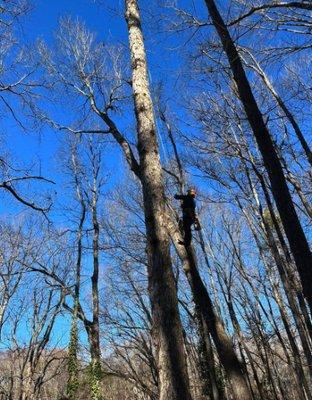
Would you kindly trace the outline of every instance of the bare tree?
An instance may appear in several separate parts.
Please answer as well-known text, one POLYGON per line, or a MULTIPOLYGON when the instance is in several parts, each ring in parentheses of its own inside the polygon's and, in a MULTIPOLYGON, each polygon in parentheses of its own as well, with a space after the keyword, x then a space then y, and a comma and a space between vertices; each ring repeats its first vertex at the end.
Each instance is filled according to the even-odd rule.
MULTIPOLYGON (((141 114, 144 121, 138 123, 139 144, 137 149, 141 159, 139 164, 128 140, 124 137, 111 117, 110 113, 122 96, 121 91, 124 82, 119 70, 118 59, 109 59, 100 45, 91 50, 94 46, 93 38, 82 25, 64 21, 62 26, 63 32, 62 41, 63 49, 69 57, 69 65, 61 64, 68 70, 60 71, 59 66, 53 62, 48 52, 42 47, 41 52, 52 76, 56 77, 64 87, 77 93, 84 98, 88 99, 89 112, 92 111, 104 124, 104 128, 87 128, 83 126, 86 120, 80 121, 83 127, 75 128, 51 121, 51 118, 41 114, 43 120, 48 121, 57 128, 76 133, 110 133, 120 146, 131 169, 142 182, 146 211, 148 215, 146 219, 148 234, 150 261, 150 289, 153 312, 155 319, 155 330, 158 331, 159 323, 163 324, 158 333, 159 363, 165 382, 161 390, 162 396, 175 396, 179 393, 188 398, 186 363, 184 359, 183 336, 180 326, 174 280, 172 275, 169 248, 169 238, 165 228, 165 209, 162 185, 162 173, 158 154, 154 121, 150 120, 152 111, 151 102, 146 111, 149 116, 141 114), (108 83, 103 79, 105 69, 109 66, 105 64, 105 58, 109 64, 113 62, 114 69, 113 79, 108 83), (172 315, 168 324, 167 315, 172 315), (158 175, 157 182, 155 177, 156 169, 158 175), (153 263, 160 263, 157 268, 153 263), (105 94, 104 105, 102 94, 105 94), (185 386, 180 383, 185 381, 185 386)), ((146 94, 142 94, 144 98, 149 95, 146 76, 142 87, 137 83, 146 94)), ((142 71, 146 71, 145 61, 142 57, 142 47, 139 55, 142 65, 142 71)), ((136 8, 130 11, 136 13, 126 17, 138 19, 136 8)), ((136 35, 141 35, 140 29, 130 22, 132 28, 136 30, 136 35)), ((132 80, 133 86, 136 72, 132 80)))
MULTIPOLYGON (((38 66, 36 62, 31 62, 27 51, 16 37, 16 28, 20 22, 31 9, 30 3, 26 0, 9 0, 2 3, 0 7, 0 36, 1 40, 0 49, 0 59, 1 67, 0 74, 1 78, 0 89, 0 106, 4 114, 0 116, 6 120, 13 119, 18 129, 25 131, 26 112, 23 112, 23 108, 31 109, 33 104, 34 98, 38 96, 36 89, 44 86, 44 81, 39 82, 35 76, 38 66)), ((11 162, 3 147, 0 153, 0 188, 14 198, 20 203, 34 210, 39 211, 45 214, 50 210, 52 204, 50 197, 39 200, 40 196, 37 192, 38 199, 34 200, 34 196, 25 193, 31 183, 34 192, 37 182, 53 184, 53 181, 45 178, 39 174, 35 174, 25 168, 18 167, 15 162, 11 162)))
MULTIPOLYGON (((5 362, 3 362, 1 376, 11 375, 5 386, 2 383, 2 389, 5 393, 5 398, 16 399, 41 399, 43 387, 50 381, 54 379, 61 371, 64 364, 65 354, 60 347, 50 345, 50 341, 54 332, 54 326, 56 319, 60 312, 62 300, 59 296, 59 293, 54 293, 48 289, 43 287, 39 289, 38 280, 37 283, 37 289, 30 287, 30 290, 22 295, 10 314, 8 322, 10 338, 7 336, 3 342, 7 347, 5 354, 5 362), (21 328, 25 334, 21 338, 20 333, 21 328), (26 323, 27 329, 24 328, 26 323), (30 299, 26 297, 30 295, 30 299)), ((25 286, 26 280, 23 281, 25 286)))
POLYGON ((183 344, 183 337, 181 323, 179 316, 176 291, 171 262, 169 246, 169 237, 166 227, 166 213, 163 180, 156 134, 156 128, 148 80, 146 57, 138 5, 135 0, 126 0, 126 18, 128 26, 132 69, 132 82, 135 112, 137 121, 138 149, 140 160, 140 178, 142 186, 147 238, 147 248, 149 259, 148 265, 149 271, 149 287, 151 300, 154 328, 156 332, 157 348, 157 362, 159 371, 160 391, 160 399, 190 399, 189 386, 183 344))
POLYGON ((312 293, 307 282, 311 279, 311 253, 307 239, 300 222, 293 203, 286 181, 281 164, 274 146, 273 140, 267 127, 252 91, 243 67, 242 61, 235 45, 214 1, 207 0, 206 4, 214 25, 217 31, 229 61, 238 92, 259 148, 262 155, 265 167, 268 173, 274 197, 296 264, 300 277, 304 294, 308 302, 311 310, 312 306, 312 293))

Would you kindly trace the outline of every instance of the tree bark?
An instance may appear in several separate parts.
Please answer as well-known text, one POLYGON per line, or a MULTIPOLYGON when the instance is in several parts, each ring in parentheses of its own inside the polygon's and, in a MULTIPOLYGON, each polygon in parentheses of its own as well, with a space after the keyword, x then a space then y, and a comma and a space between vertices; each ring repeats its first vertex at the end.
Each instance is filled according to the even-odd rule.
POLYGON ((202 392, 203 396, 208 396, 212 400, 224 400, 224 391, 220 385, 217 378, 214 358, 211 340, 208 327, 205 321, 202 317, 202 314, 200 310, 196 310, 196 320, 198 327, 199 341, 198 350, 200 369, 201 377, 203 385, 202 386, 202 392))
POLYGON ((194 250, 189 247, 188 252, 189 265, 190 269, 186 273, 190 285, 192 289, 194 300, 199 307, 211 334, 218 352, 222 364, 230 381, 233 392, 233 397, 237 400, 250 400, 252 397, 242 371, 242 366, 235 353, 231 339, 228 336, 220 319, 213 310, 213 305, 206 289, 202 281, 196 266, 194 250))
POLYGON ((234 400, 250 400, 252 397, 243 373, 242 366, 234 350, 232 342, 226 332, 221 320, 215 311, 214 307, 208 292, 200 276, 197 266, 197 262, 193 248, 190 245, 187 249, 179 244, 181 240, 181 235, 172 222, 168 220, 167 227, 178 254, 182 262, 184 271, 190 285, 194 302, 201 317, 207 326, 215 345, 221 362, 226 372, 227 377, 231 385, 234 400))
POLYGON ((140 178, 142 186, 147 240, 149 291, 152 311, 154 330, 156 334, 157 348, 157 364, 159 372, 160 390, 160 400, 191 400, 185 354, 182 327, 178 307, 177 295, 170 254, 170 245, 169 236, 165 225, 166 219, 165 201, 162 170, 160 162, 153 109, 148 80, 146 56, 137 0, 126 0, 126 19, 128 28, 132 69, 132 81, 135 112, 137 122, 138 150, 140 161, 140 178))
POLYGON ((92 312, 93 316, 91 325, 88 333, 91 357, 90 372, 90 376, 91 396, 92 400, 100 400, 102 397, 100 384, 102 376, 101 359, 100 338, 99 315, 99 244, 100 228, 97 213, 98 189, 97 187, 96 176, 99 170, 95 171, 94 184, 92 191, 93 195, 91 207, 92 216, 93 234, 92 251, 93 249, 93 273, 91 278, 92 292, 92 312))
POLYGON ((213 0, 205 0, 206 5, 221 41, 229 62, 238 91, 242 103, 258 146, 263 158, 264 164, 270 180, 272 191, 294 259, 299 273, 304 295, 308 302, 312 311, 312 293, 310 281, 312 283, 312 258, 310 248, 294 206, 285 178, 282 167, 273 143, 270 133, 265 124, 260 110, 251 89, 250 85, 243 67, 242 61, 228 30, 213 0))

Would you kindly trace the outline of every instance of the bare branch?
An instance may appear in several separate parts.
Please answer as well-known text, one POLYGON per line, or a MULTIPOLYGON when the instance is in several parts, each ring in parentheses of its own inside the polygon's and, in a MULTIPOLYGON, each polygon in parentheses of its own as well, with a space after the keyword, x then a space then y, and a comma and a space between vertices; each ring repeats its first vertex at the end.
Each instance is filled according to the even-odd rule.
POLYGON ((3 188, 9 192, 21 203, 29 207, 34 210, 42 212, 46 217, 46 213, 51 209, 52 204, 51 204, 47 207, 43 207, 37 206, 33 201, 32 203, 24 199, 10 184, 10 183, 5 181, 0 184, 0 188, 3 188))
POLYGON ((282 8, 297 8, 307 10, 312 10, 312 3, 307 1, 298 2, 296 1, 292 1, 294 2, 285 3, 287 2, 268 4, 264 4, 260 6, 253 7, 246 13, 242 15, 238 18, 232 21, 228 24, 228 26, 232 26, 245 19, 257 12, 260 11, 267 9, 282 8))

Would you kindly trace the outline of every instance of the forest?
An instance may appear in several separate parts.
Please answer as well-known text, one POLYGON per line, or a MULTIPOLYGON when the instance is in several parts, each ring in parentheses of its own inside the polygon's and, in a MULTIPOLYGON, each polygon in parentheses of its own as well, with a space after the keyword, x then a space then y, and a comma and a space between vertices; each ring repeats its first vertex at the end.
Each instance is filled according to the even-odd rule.
POLYGON ((116 0, 0 0, 0 400, 312 400, 312 57, 312 0, 116 0))

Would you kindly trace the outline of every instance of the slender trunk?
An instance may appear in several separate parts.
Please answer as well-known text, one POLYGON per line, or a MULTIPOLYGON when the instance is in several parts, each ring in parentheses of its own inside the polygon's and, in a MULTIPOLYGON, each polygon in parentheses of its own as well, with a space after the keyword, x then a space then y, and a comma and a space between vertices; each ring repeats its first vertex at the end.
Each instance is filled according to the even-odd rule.
MULTIPOLYGON (((295 298, 294 279, 287 272, 287 261, 284 263, 275 240, 270 226, 260 211, 264 230, 267 236, 269 245, 281 278, 285 291, 299 334, 310 372, 310 376, 312 373, 312 355, 310 345, 310 341, 306 330, 295 298)), ((260 182, 263 190, 274 226, 278 229, 278 223, 275 217, 273 207, 271 203, 269 194, 263 181, 261 178, 260 182)), ((282 238, 282 233, 278 230, 278 234, 279 238, 282 238)))
MULTIPOLYGON (((246 165, 244 165, 247 178, 257 206, 261 220, 261 226, 266 237, 270 251, 273 257, 286 294, 301 341, 308 364, 311 375, 311 366, 312 358, 309 333, 309 326, 306 322, 310 323, 309 317, 302 318, 296 299, 296 294, 297 292, 294 274, 289 274, 291 258, 286 245, 283 239, 283 235, 279 227, 278 222, 275 216, 269 193, 263 177, 256 167, 251 156, 251 161, 253 169, 259 181, 264 194, 273 224, 277 232, 277 235, 285 254, 286 260, 282 257, 270 225, 264 216, 257 192, 251 178, 250 172, 246 165)), ((257 234, 249 217, 238 198, 237 200, 238 204, 245 216, 255 240, 262 256, 262 247, 257 234)), ((303 301, 303 306, 305 306, 305 302, 303 301)))
POLYGON ((271 93, 289 121, 304 151, 311 166, 312 166, 312 152, 300 128, 298 123, 293 115, 283 100, 277 92, 274 87, 270 80, 253 55, 249 51, 243 50, 251 57, 254 65, 250 65, 258 74, 267 88, 271 93))
MULTIPOLYGON (((263 388, 258 376, 257 370, 254 363, 251 352, 249 348, 245 343, 245 339, 242 332, 235 312, 233 304, 231 299, 230 299, 226 301, 228 308, 232 324, 237 334, 240 341, 240 344, 243 348, 247 355, 253 374, 254 379, 256 383, 259 394, 259 396, 261 400, 265 400, 266 396, 266 395, 263 388)), ((247 369, 247 362, 246 364, 246 371, 247 369)))
POLYGON ((67 363, 68 377, 66 389, 66 392, 69 400, 76 400, 79 387, 78 364, 78 335, 77 312, 77 304, 75 304, 72 316, 71 328, 70 333, 70 341, 68 347, 68 359, 67 363))
POLYGON ((76 400, 79 387, 79 377, 78 354, 79 339, 78 338, 78 308, 80 291, 81 266, 83 246, 82 242, 83 236, 83 230, 86 214, 86 206, 81 193, 81 189, 78 181, 76 159, 76 154, 73 150, 72 155, 72 161, 75 173, 75 180, 77 197, 80 204, 81 211, 77 235, 77 256, 75 276, 74 301, 74 306, 72 316, 70 335, 70 339, 68 351, 68 378, 66 390, 69 400, 76 400))
POLYGON ((99 290, 98 286, 99 274, 99 224, 97 218, 96 208, 93 206, 92 214, 94 234, 93 235, 93 273, 91 278, 92 288, 93 317, 92 326, 92 351, 94 359, 93 362, 100 363, 100 352, 99 329, 99 290))
MULTIPOLYGON (((201 344, 201 359, 202 377, 206 384, 210 386, 209 390, 211 399, 223 399, 225 395, 216 378, 210 337, 210 333, 216 345, 218 343, 217 350, 222 364, 226 371, 227 376, 238 399, 242 390, 249 395, 248 391, 239 360, 238 360, 229 337, 227 336, 222 323, 213 307, 213 304, 206 288, 197 270, 197 262, 195 258, 195 254, 192 248, 187 249, 178 244, 182 241, 179 230, 177 230, 171 220, 168 220, 167 227, 171 238, 174 244, 179 257, 183 264, 183 268, 191 288, 196 309, 198 328, 201 344), (219 351, 221 347, 227 348, 232 355, 229 357, 222 356, 219 351), (205 293, 205 299, 200 303, 198 294, 203 290, 205 293), (219 321, 219 323, 212 322, 212 319, 219 321), (208 313, 205 307, 209 305, 208 313), (235 360, 233 367, 231 359, 235 360), (241 376, 236 380, 237 374, 241 376), (206 306, 204 304, 207 300, 206 306)), ((179 170, 179 181, 181 192, 185 186, 185 176, 170 125, 163 113, 161 117, 167 129, 169 138, 172 145, 179 170)), ((201 244, 205 259, 208 268, 210 268, 209 262, 204 244, 203 237, 201 237, 201 244)))
POLYGON ((93 197, 91 207, 92 214, 93 236, 92 250, 93 252, 93 273, 91 278, 92 294, 92 312, 93 316, 91 325, 89 331, 89 341, 91 357, 90 372, 90 376, 91 396, 92 400, 97 400, 101 399, 101 387, 100 385, 102 376, 101 361, 100 336, 99 321, 99 243, 100 229, 97 214, 97 195, 96 176, 95 174, 93 190, 93 197))
POLYGON ((177 295, 170 254, 170 245, 169 236, 165 225, 166 219, 165 201, 162 170, 160 162, 153 109, 148 80, 146 57, 138 5, 136 0, 126 0, 126 19, 128 27, 132 69, 132 81, 135 112, 137 121, 138 149, 140 160, 140 177, 142 185, 147 238, 148 268, 149 289, 154 328, 157 345, 157 364, 159 372, 160 394, 160 400, 191 400, 185 354, 182 327, 178 307, 177 295))
POLYGON ((301 291, 297 289, 295 295, 298 301, 302 317, 303 321, 304 321, 307 332, 308 335, 310 339, 309 342, 312 343, 312 325, 307 306, 301 291))
MULTIPOLYGON (((311 400, 311 392, 309 386, 302 363, 300 352, 294 337, 291 331, 290 324, 288 320, 288 316, 283 302, 280 295, 278 287, 271 281, 271 286, 274 294, 274 298, 278 306, 281 317, 291 348, 294 361, 294 365, 293 368, 296 375, 295 376, 297 382, 297 386, 298 394, 300 393, 300 398, 304 399, 306 398, 311 400)), ((291 366, 290 360, 287 354, 287 350, 284 344, 285 354, 288 360, 289 365, 291 366)), ((278 335, 281 343, 284 341, 280 333, 278 335)), ((276 332, 279 332, 275 319, 274 319, 276 330, 276 332)))
POLYGON ((80 203, 81 207, 81 213, 78 230, 77 236, 77 251, 76 274, 74 305, 72 316, 71 328, 70 333, 70 339, 68 347, 68 377, 66 391, 69 400, 74 400, 77 398, 77 394, 79 387, 78 364, 78 347, 79 343, 78 334, 78 306, 79 302, 80 282, 81 265, 82 251, 82 230, 86 214, 86 209, 85 204, 81 199, 80 203))
POLYGON ((199 339, 199 343, 198 350, 200 366, 201 378, 203 383, 202 388, 202 395, 207 396, 212 400, 224 400, 224 392, 217 378, 214 358, 211 340, 210 337, 208 327, 205 320, 203 319, 200 311, 198 310, 196 313, 198 327, 199 339))
POLYGON ((258 390, 260 399, 265 399, 262 387, 260 383, 254 363, 251 354, 249 347, 246 345, 244 336, 237 318, 236 313, 234 307, 230 285, 225 277, 223 278, 226 288, 226 292, 224 286, 221 282, 221 273, 218 273, 218 278, 220 287, 228 309, 231 322, 234 329, 239 339, 239 343, 238 343, 242 360, 243 361, 244 373, 248 382, 253 399, 255 396, 251 381, 248 372, 247 363, 244 354, 243 350, 244 350, 248 358, 258 390))
POLYGON ((202 318, 205 322, 216 347, 220 360, 226 372, 227 377, 231 385, 234 400, 250 400, 252 397, 243 373, 242 366, 235 352, 231 339, 227 334, 221 320, 215 311, 213 304, 206 288, 200 276, 197 266, 197 262, 194 251, 190 245, 187 249, 179 244, 181 240, 180 232, 176 229, 174 224, 168 220, 167 227, 174 244, 179 257, 182 262, 184 271, 189 283, 192 293, 194 302, 202 318))
POLYGON ((248 119, 260 151, 271 183, 272 191, 286 234, 300 277, 304 294, 312 311, 312 292, 310 283, 312 280, 312 257, 308 242, 303 230, 294 206, 286 181, 279 158, 277 154, 270 134, 265 124, 260 110, 253 94, 243 67, 242 61, 228 30, 213 0, 205 0, 206 4, 214 25, 221 40, 225 52, 229 61, 235 82, 248 119))
POLYGON ((257 350, 257 354, 259 355, 261 360, 261 364, 263 367, 263 372, 270 386, 272 391, 269 397, 270 399, 281 400, 278 394, 278 390, 276 386, 276 381, 272 374, 272 369, 270 365, 270 359, 269 354, 272 354, 272 351, 266 339, 263 334, 261 326, 261 319, 259 322, 259 313, 255 310, 253 310, 253 314, 248 317, 250 329, 254 338, 257 350))
POLYGON ((179 175, 177 180, 181 191, 181 194, 183 194, 185 190, 185 172, 182 166, 182 162, 181 161, 176 143, 174 138, 172 129, 171 125, 168 121, 164 112, 160 110, 160 118, 163 122, 166 128, 168 135, 169 140, 171 144, 174 154, 175 159, 177 164, 179 175))

